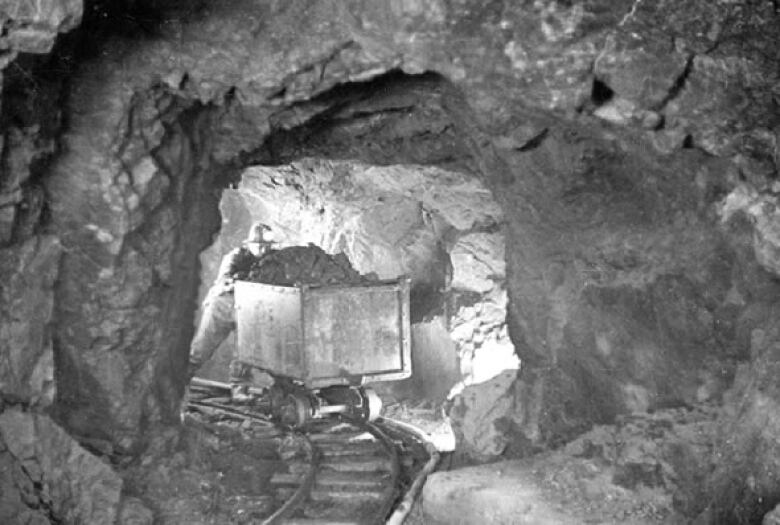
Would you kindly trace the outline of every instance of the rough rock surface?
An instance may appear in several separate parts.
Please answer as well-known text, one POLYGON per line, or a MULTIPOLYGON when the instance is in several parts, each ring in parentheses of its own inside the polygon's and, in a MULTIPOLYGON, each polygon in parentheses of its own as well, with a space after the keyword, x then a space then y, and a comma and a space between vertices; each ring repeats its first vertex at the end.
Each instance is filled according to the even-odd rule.
MULTIPOLYGON (((14 241, 18 243, 31 236, 40 219, 43 203, 43 194, 38 183, 31 182, 31 164, 53 154, 54 144, 52 140, 43 140, 39 135, 39 126, 33 125, 25 128, 12 127, 8 129, 0 143, 3 159, 0 163, 0 246, 8 246, 14 241)), ((8 111, 12 116, 16 111, 8 111)))
POLYGON ((163 91, 155 91, 121 100, 115 98, 118 93, 127 93, 123 69, 105 77, 86 67, 78 85, 71 93, 72 130, 61 138, 65 152, 51 165, 52 175, 47 181, 52 217, 64 249, 56 296, 58 367, 67 380, 59 383, 57 403, 67 427, 82 437, 103 441, 106 452, 128 453, 141 447, 148 425, 176 421, 181 389, 181 376, 192 331, 189 311, 181 305, 191 304, 196 293, 197 255, 216 224, 213 196, 206 191, 212 176, 201 173, 201 165, 208 154, 208 144, 202 142, 202 128, 208 121, 208 114, 179 119, 188 106, 163 91), (123 129, 121 140, 117 141, 116 129, 123 129))
POLYGON ((472 463, 483 462, 497 459, 503 455, 512 439, 510 420, 514 407, 514 386, 517 374, 517 370, 507 370, 488 380, 479 384, 466 387, 454 400, 448 412, 456 439, 458 462, 472 463))
POLYGON ((27 413, 11 408, 0 413, 0 476, 0 520, 4 523, 115 523, 118 513, 123 482, 110 466, 88 452, 47 416, 27 413))
POLYGON ((527 154, 514 155, 506 171, 510 177, 498 193, 508 212, 507 280, 509 289, 510 333, 523 361, 522 387, 530 396, 528 406, 544 406, 544 415, 528 409, 524 432, 534 440, 586 428, 589 421, 608 421, 620 412, 651 409, 668 404, 697 401, 700 395, 719 396, 728 381, 709 391, 701 388, 705 383, 713 386, 734 371, 730 359, 738 353, 733 332, 716 333, 715 320, 731 315, 735 295, 728 292, 733 288, 739 262, 725 235, 713 225, 714 209, 706 204, 705 188, 723 176, 720 165, 694 154, 661 160, 644 153, 642 148, 579 128, 551 132, 539 146, 527 154))
POLYGON ((58 34, 67 32, 77 27, 81 21, 83 6, 82 0, 60 0, 26 1, 13 0, 4 2, 4 8, 0 20, 0 24, 3 28, 3 37, 2 48, 13 53, 46 53, 50 51, 58 34))
POLYGON ((0 346, 0 391, 4 397, 39 405, 50 405, 54 396, 54 359, 51 336, 53 319, 54 286, 61 249, 58 240, 51 235, 31 239, 14 249, 9 248, 0 250, 0 346))
POLYGON ((775 525, 780 524, 780 504, 771 511, 765 515, 762 521, 762 525, 775 525))
POLYGON ((29 237, 41 219, 44 197, 38 180, 31 181, 31 166, 54 152, 56 130, 59 126, 60 109, 56 107, 63 85, 63 74, 59 79, 45 78, 41 73, 41 64, 46 64, 45 54, 50 52, 59 34, 70 32, 82 22, 83 0, 6 0, 0 6, 0 87, 2 91, 2 114, 0 118, 0 151, 2 155, 0 162, 0 247, 13 241, 20 242, 29 237))
MULTIPOLYGON (((326 98, 342 83, 364 81, 398 70, 439 79, 440 104, 431 106, 433 143, 444 146, 438 154, 403 145, 387 150, 478 173, 504 209, 509 336, 525 364, 515 388, 524 401, 516 406, 519 434, 537 445, 550 445, 620 413, 706 399, 718 400, 734 376, 735 362, 751 360, 749 335, 777 299, 774 210, 762 204, 721 221, 722 200, 740 185, 757 202, 772 204, 779 159, 777 110, 778 12, 773 0, 658 2, 620 0, 511 2, 325 1, 267 2, 232 0, 202 7, 163 2, 153 31, 100 42, 100 52, 81 62, 69 82, 65 106, 69 131, 53 149, 41 122, 2 123, 4 169, 0 186, 0 238, 16 250, 42 226, 51 226, 65 249, 55 297, 59 405, 69 431, 105 439, 108 448, 133 449, 150 423, 175 420, 198 280, 197 256, 219 226, 214 192, 263 151, 272 134, 344 117, 333 129, 345 131, 360 118, 366 144, 388 144, 425 136, 417 120, 402 118, 414 97, 383 99, 388 111, 369 126, 374 113, 357 103, 344 106, 326 98), (45 167, 32 151, 57 151, 56 163, 45 167)), ((75 1, 18 2, 12 20, 4 10, 3 66, 21 50, 47 49, 53 33, 73 27, 82 4, 75 1)), ((2 108, 45 103, 25 93, 2 108)), ((736 441, 753 434, 754 425, 744 425, 736 441)), ((343 159, 359 147, 353 144, 340 150, 343 159)))
POLYGON ((518 369, 519 363, 514 346, 509 337, 507 329, 507 304, 505 260, 505 240, 503 231, 469 233, 459 238, 450 251, 453 270, 453 276, 450 286, 453 291, 450 310, 450 331, 452 339, 456 342, 462 377, 460 383, 454 386, 450 396, 455 395, 462 386, 484 382, 506 370, 518 369))
POLYGON ((775 309, 760 313, 772 320, 771 326, 760 324, 750 332, 752 362, 740 367, 732 389, 727 398, 724 410, 718 422, 719 435, 714 450, 715 469, 709 481, 708 492, 710 496, 705 516, 713 522, 745 523, 756 523, 780 502, 780 418, 780 388, 777 379, 780 368, 780 331, 774 322, 779 311, 775 309))
POLYGON ((622 418, 616 424, 596 427, 563 448, 519 461, 505 461, 435 473, 429 477, 422 495, 423 523, 486 523, 571 524, 586 523, 609 524, 690 523, 701 509, 703 490, 702 480, 710 464, 716 411, 712 407, 702 406, 690 409, 663 410, 651 415, 636 414, 622 418))

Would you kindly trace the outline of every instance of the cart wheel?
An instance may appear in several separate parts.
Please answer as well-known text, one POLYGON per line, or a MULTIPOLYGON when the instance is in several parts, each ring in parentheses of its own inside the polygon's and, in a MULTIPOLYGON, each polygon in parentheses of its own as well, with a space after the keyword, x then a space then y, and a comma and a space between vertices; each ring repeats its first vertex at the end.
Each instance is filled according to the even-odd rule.
POLYGON ((269 388, 268 392, 268 396, 270 407, 271 414, 276 417, 281 411, 285 403, 286 398, 288 394, 281 388, 275 384, 269 388))
POLYGON ((278 412, 274 415, 278 417, 282 424, 292 427, 300 427, 310 420, 312 415, 312 406, 310 400, 306 397, 302 395, 288 394, 277 408, 278 412))
POLYGON ((363 388, 364 405, 364 418, 368 421, 373 421, 380 417, 383 406, 381 399, 374 389, 370 388, 363 388))

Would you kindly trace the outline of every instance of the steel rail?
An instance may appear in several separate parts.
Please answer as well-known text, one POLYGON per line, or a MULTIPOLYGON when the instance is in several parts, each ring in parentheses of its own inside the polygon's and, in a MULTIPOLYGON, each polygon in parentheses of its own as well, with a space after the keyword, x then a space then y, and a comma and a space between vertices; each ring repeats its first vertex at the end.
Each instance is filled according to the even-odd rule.
MULTIPOLYGON (((277 424, 268 417, 249 410, 237 408, 223 403, 190 399, 187 403, 194 408, 204 408, 271 426, 288 435, 294 435, 301 440, 309 461, 308 468, 291 496, 271 515, 260 522, 264 525, 277 525, 283 523, 337 523, 333 520, 299 519, 294 517, 298 511, 304 511, 316 484, 318 475, 322 470, 321 463, 323 453, 316 441, 309 438, 319 433, 330 433, 316 428, 316 423, 330 420, 336 423, 341 422, 359 431, 371 434, 380 449, 384 450, 383 456, 389 471, 376 492, 378 501, 369 508, 369 517, 361 519, 359 523, 400 525, 407 517, 427 477, 435 468, 439 460, 439 454, 426 438, 423 431, 398 421, 381 418, 374 422, 367 422, 355 417, 341 415, 313 421, 314 425, 308 425, 296 430, 277 424), (416 472, 411 484, 401 495, 401 463, 396 441, 411 438, 425 445, 425 452, 430 456, 421 471, 416 472), (397 433, 405 437, 392 437, 397 433)), ((224 390, 222 383, 211 382, 207 385, 203 384, 197 386, 224 390)), ((334 436, 338 442, 338 432, 334 436)))
POLYGON ((340 417, 352 425, 369 432, 383 445, 389 456, 391 469, 390 474, 390 479, 384 492, 382 500, 384 503, 377 509, 373 523, 379 524, 384 523, 386 518, 396 501, 398 494, 398 484, 401 471, 400 462, 397 448, 392 439, 388 436, 374 423, 370 423, 345 416, 340 417))
POLYGON ((300 432, 294 432, 297 436, 303 438, 310 458, 309 468, 301 484, 287 501, 269 517, 262 521, 262 525, 276 525, 291 517, 294 512, 298 510, 309 496, 312 488, 319 468, 321 455, 319 451, 313 444, 310 439, 300 432))
POLYGON ((395 427, 399 430, 416 436, 425 446, 426 451, 429 455, 429 459, 421 470, 417 474, 410 487, 405 494, 393 513, 386 522, 386 525, 402 525, 410 513, 419 494, 426 480, 428 475, 432 473, 440 460, 440 453, 423 432, 411 425, 395 420, 388 418, 383 418, 379 423, 395 427))

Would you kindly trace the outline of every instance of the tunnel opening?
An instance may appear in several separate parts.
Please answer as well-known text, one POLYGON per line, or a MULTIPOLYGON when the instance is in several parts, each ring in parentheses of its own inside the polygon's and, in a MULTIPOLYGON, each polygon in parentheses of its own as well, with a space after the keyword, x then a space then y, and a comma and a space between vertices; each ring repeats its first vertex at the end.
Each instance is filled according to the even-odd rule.
MULTIPOLYGON (((505 295, 503 281, 503 241, 500 209, 473 171, 473 162, 442 105, 443 78, 434 74, 409 75, 392 71, 368 82, 341 84, 309 101, 288 107, 270 116, 271 130, 260 146, 230 162, 231 179, 221 198, 222 228, 213 245, 203 253, 200 298, 206 296, 222 257, 242 240, 250 224, 258 221, 268 224, 278 237, 278 247, 315 245, 331 255, 344 254, 357 271, 387 280, 403 275, 411 277, 411 303, 413 378, 388 388, 388 393, 401 399, 438 404, 466 384, 485 381, 507 367, 519 366, 504 328, 505 295)), ((202 370, 205 377, 225 381, 236 340, 232 333, 202 370)))

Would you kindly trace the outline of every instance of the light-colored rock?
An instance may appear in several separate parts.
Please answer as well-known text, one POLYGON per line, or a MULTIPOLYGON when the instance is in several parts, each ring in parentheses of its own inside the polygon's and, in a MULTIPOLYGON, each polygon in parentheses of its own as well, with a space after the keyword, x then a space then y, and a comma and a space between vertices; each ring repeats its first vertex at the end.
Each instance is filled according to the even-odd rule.
POLYGON ((514 464, 495 463, 487 466, 465 468, 449 472, 438 472, 429 476, 423 490, 422 505, 425 522, 434 525, 470 525, 478 523, 488 525, 509 524, 526 525, 573 525, 581 523, 580 518, 562 512, 555 508, 555 502, 548 499, 534 480, 530 471, 518 469, 514 464))
POLYGON ((597 108, 593 114, 597 117, 610 122, 614 124, 623 125, 630 123, 636 112, 637 108, 631 101, 623 98, 614 98, 605 104, 597 108))
POLYGON ((465 387, 453 400, 452 406, 449 412, 456 437, 458 454, 473 461, 488 461, 501 455, 512 438, 511 431, 507 424, 511 420, 515 401, 514 386, 518 370, 507 370, 482 383, 465 387))
POLYGON ((3 357, 0 361, 0 392, 34 404, 49 405, 54 399, 54 363, 51 334, 54 297, 54 286, 57 276, 61 245, 55 236, 34 237, 21 245, 0 250, 0 275, 4 284, 0 289, 0 301, 7 307, 0 310, 0 339, 3 357))
POLYGON ((122 501, 117 523, 120 525, 151 525, 154 521, 154 514, 140 499, 131 497, 124 497, 122 501))
POLYGON ((724 198, 719 208, 721 220, 726 223, 738 212, 742 212, 752 218, 754 231, 753 240, 753 247, 756 259, 763 268, 776 275, 780 275, 780 201, 772 194, 761 193, 749 184, 742 184, 737 187, 724 198))
POLYGON ((13 22, 6 38, 9 45, 16 51, 27 53, 48 53, 53 46, 58 33, 64 33, 73 29, 80 24, 83 10, 83 0, 41 0, 34 2, 19 0, 6 0, 1 20, 5 26, 6 18, 13 22))
POLYGON ((609 524, 622 523, 640 525, 692 522, 701 511, 705 489, 704 477, 710 457, 716 411, 713 407, 698 407, 662 410, 652 414, 638 414, 622 418, 614 425, 600 425, 555 451, 540 453, 519 461, 507 460, 435 473, 429 477, 421 497, 426 523, 579 523, 609 524))
POLYGON ((491 291, 498 283, 502 283, 505 279, 504 238, 501 233, 475 233, 460 237, 450 252, 453 268, 453 279, 450 287, 457 290, 485 293, 491 291))
POLYGON ((739 369, 732 388, 725 398, 724 407, 717 423, 718 438, 713 451, 714 457, 719 458, 708 480, 708 509, 716 522, 732 522, 736 520, 758 522, 767 510, 766 506, 775 500, 780 489, 780 386, 776 380, 780 370, 780 329, 775 321, 779 312, 776 307, 762 314, 771 320, 771 324, 762 329, 756 328, 751 331, 750 338, 752 361, 739 369))
MULTIPOLYGON (((653 108, 661 105, 678 79, 684 73, 688 60, 688 54, 669 45, 668 36, 660 34, 655 34, 635 18, 636 14, 628 19, 626 24, 620 24, 615 33, 607 37, 603 48, 594 65, 595 74, 616 93, 618 99, 625 100, 628 106, 637 106, 643 108, 653 108)), ((640 12, 638 18, 645 14, 640 12)))
POLYGON ((780 503, 775 508, 764 516, 762 521, 762 525, 780 525, 780 503))

